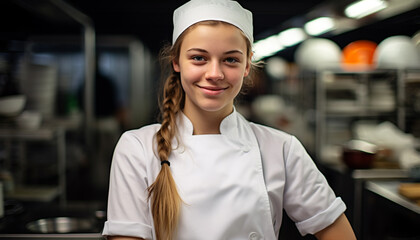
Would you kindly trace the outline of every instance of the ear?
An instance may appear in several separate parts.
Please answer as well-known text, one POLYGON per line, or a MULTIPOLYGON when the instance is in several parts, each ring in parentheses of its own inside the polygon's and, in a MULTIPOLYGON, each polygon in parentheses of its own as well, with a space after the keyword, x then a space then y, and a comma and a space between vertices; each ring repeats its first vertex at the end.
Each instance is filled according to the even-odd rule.
POLYGON ((178 62, 174 60, 173 59, 172 64, 173 68, 175 72, 180 72, 180 67, 178 62))

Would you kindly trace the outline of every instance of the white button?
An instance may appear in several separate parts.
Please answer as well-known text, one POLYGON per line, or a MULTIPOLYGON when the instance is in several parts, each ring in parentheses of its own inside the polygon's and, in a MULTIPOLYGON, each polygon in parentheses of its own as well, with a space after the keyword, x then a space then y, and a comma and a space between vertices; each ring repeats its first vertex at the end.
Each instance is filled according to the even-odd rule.
POLYGON ((259 237, 258 233, 254 232, 251 232, 249 235, 249 240, 257 240, 259 237))

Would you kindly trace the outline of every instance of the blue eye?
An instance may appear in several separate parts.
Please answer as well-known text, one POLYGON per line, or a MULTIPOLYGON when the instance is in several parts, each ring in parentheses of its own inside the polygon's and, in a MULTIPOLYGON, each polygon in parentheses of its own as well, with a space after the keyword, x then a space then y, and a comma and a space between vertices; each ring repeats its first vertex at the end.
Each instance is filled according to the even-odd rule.
POLYGON ((204 57, 200 56, 193 56, 192 59, 196 61, 204 61, 205 60, 204 57))
POLYGON ((229 57, 228 59, 227 57, 225 61, 229 63, 235 63, 240 62, 235 58, 229 57))

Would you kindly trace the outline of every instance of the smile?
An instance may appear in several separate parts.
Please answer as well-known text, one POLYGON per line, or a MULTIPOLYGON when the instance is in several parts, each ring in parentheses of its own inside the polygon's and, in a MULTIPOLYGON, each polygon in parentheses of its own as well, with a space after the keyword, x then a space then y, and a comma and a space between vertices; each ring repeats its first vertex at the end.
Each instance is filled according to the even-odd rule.
POLYGON ((223 87, 207 86, 200 86, 196 85, 206 94, 211 95, 217 95, 221 93, 227 89, 228 89, 228 87, 222 88, 223 87))

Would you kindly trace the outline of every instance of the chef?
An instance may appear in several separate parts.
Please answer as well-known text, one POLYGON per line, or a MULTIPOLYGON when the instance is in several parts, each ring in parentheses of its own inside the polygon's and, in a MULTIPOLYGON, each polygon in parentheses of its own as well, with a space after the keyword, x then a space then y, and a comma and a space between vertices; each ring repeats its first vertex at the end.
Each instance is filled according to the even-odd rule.
POLYGON ((165 80, 161 103, 161 122, 125 132, 121 137, 115 149, 111 170, 108 206, 108 217, 102 234, 109 239, 205 240, 262 239, 277 240, 285 209, 302 235, 313 234, 319 239, 356 239, 344 212, 346 208, 342 200, 336 196, 299 141, 294 137, 281 131, 247 121, 234 107, 234 99, 252 78, 252 72, 257 66, 251 61, 253 40, 252 13, 241 7, 238 2, 227 0, 191 0, 174 11, 173 42, 162 50, 161 59, 170 69, 165 80))

